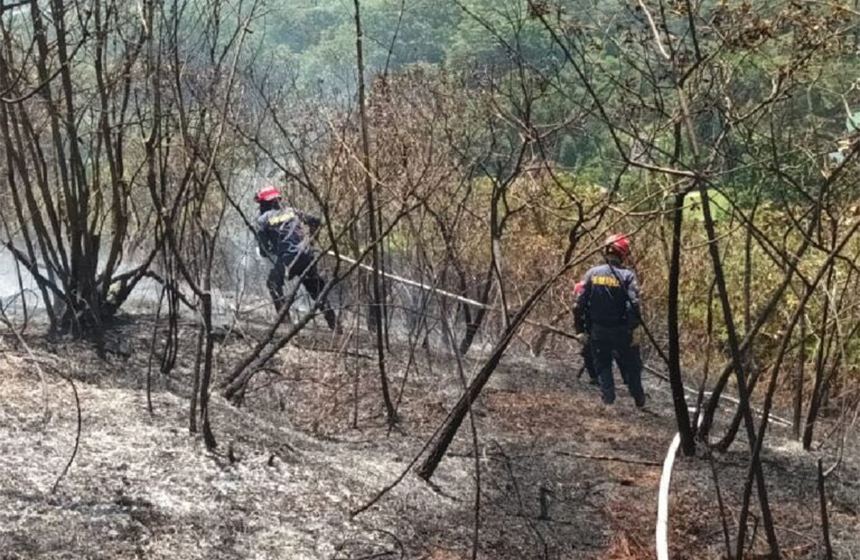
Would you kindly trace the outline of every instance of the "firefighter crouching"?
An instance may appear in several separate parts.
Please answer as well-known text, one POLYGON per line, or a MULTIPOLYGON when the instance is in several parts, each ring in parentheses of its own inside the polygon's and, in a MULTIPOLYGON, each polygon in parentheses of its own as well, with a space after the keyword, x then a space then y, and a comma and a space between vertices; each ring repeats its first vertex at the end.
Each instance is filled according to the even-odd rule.
MULTIPOLYGON (((262 188, 256 195, 255 200, 259 206, 259 216, 256 221, 256 234, 261 253, 272 262, 273 266, 267 278, 267 286, 277 312, 281 311, 286 302, 284 291, 285 278, 290 279, 301 276, 302 284, 313 300, 317 301, 326 284, 313 262, 315 257, 310 244, 311 239, 305 230, 305 226, 309 227, 312 233, 318 229, 321 223, 319 219, 289 207, 281 207, 281 195, 277 188, 270 186, 262 188)), ((336 315, 325 297, 315 303, 322 310, 328 326, 333 330, 337 330, 336 315)))
POLYGON ((624 265, 631 253, 628 239, 622 235, 613 235, 606 240, 604 254, 606 262, 589 270, 584 277, 584 289, 579 303, 584 309, 586 331, 589 335, 595 369, 599 378, 603 402, 608 405, 615 402, 615 392, 612 363, 614 357, 637 407, 645 406, 645 396, 641 382, 641 359, 638 346, 634 343, 633 332, 640 322, 639 289, 635 273, 624 265))

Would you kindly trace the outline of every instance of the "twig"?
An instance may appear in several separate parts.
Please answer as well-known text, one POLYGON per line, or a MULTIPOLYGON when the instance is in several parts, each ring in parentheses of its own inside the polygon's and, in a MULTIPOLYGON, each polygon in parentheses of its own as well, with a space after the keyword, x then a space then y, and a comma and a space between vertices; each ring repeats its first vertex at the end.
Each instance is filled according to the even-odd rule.
POLYGON ((824 472, 824 477, 827 478, 841 465, 843 459, 846 441, 846 438, 850 428, 854 426, 860 413, 860 406, 855 409, 854 417, 851 423, 851 426, 843 426, 843 430, 842 437, 840 442, 839 449, 835 463, 824 472))
POLYGON ((77 425, 74 449, 67 463, 51 488, 52 495, 57 489, 59 484, 69 470, 76 456, 79 447, 81 432, 82 434, 82 417, 80 401, 76 386, 72 379, 58 372, 56 373, 71 385, 75 399, 77 418, 77 425))
MULTIPOLYGON (((360 369, 356 358, 353 369, 353 396, 352 429, 358 429, 358 422, 360 402, 360 369)), ((354 322, 352 328, 355 334, 354 338, 355 344, 355 355, 359 354, 359 333, 362 309, 360 307, 355 314, 354 322)))
POLYGON ((660 467, 661 463, 660 462, 641 459, 604 455, 596 455, 562 451, 556 451, 555 454, 563 456, 590 460, 616 462, 627 464, 631 464, 655 467, 660 467))
POLYGON ((711 470, 717 498, 720 515, 720 519, 726 548, 727 559, 730 560, 733 558, 732 553, 731 542, 724 503, 718 476, 714 460, 712 455, 708 449, 707 453, 707 457, 711 470))
POLYGON ((155 316, 152 334, 147 365, 146 389, 147 407, 150 415, 154 415, 154 410, 151 397, 152 375, 152 369, 153 359, 157 338, 159 320, 161 312, 164 296, 168 288, 162 287, 155 316))
MULTIPOLYGON (((642 370, 665 382, 669 382, 669 378, 665 375, 657 370, 647 365, 644 365, 642 370)), ((784 427, 791 427, 793 422, 778 416, 770 415, 769 420, 771 423, 778 424, 784 427)), ((740 403, 739 399, 736 398, 729 395, 723 394, 720 399, 736 404, 740 403)), ((698 395, 698 391, 685 386, 684 388, 688 393, 698 395)), ((756 413, 761 414, 761 409, 750 405, 751 410, 756 413)), ((715 393, 711 391, 704 391, 703 396, 710 396, 715 393)))
POLYGON ((13 332, 19 343, 23 347, 33 363, 34 363, 37 374, 39 377, 42 390, 43 402, 43 425, 46 425, 50 419, 50 412, 48 392, 47 380, 42 369, 39 365, 39 359, 33 353, 31 349, 24 339, 21 333, 14 326, 5 311, 4 307, 0 304, 0 320, 13 332))
MULTIPOLYGON (((659 467, 663 464, 658 462, 644 459, 620 457, 616 456, 587 454, 567 451, 553 451, 545 453, 531 454, 521 454, 505 456, 483 450, 481 454, 487 458, 494 459, 498 456, 502 458, 519 459, 540 457, 551 454, 553 455, 599 461, 606 461, 654 467, 659 467)), ((460 458, 473 456, 472 454, 456 453, 448 453, 448 457, 456 457, 460 458)))
MULTIPOLYGON (((759 525, 759 517, 753 515, 753 527, 749 539, 749 544, 746 551, 748 555, 751 554, 753 548, 755 544, 758 529, 759 525)), ((744 554, 741 546, 739 544, 739 558, 743 558, 744 554)))
POLYGON ((364 359, 369 360, 374 359, 374 357, 359 351, 354 351, 346 350, 342 347, 338 348, 333 348, 317 347, 313 345, 305 345, 294 342, 293 346, 297 348, 303 349, 319 353, 331 353, 336 354, 339 356, 344 356, 364 359))

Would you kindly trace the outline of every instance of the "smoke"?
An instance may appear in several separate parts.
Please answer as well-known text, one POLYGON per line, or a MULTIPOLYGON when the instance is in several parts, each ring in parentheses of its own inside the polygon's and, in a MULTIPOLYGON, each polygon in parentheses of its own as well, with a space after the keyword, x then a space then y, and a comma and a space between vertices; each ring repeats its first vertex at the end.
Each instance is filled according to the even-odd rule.
POLYGON ((25 301, 29 310, 34 310, 42 307, 41 295, 35 280, 29 272, 23 267, 18 267, 15 258, 9 251, 4 249, 0 253, 0 304, 9 316, 19 315, 23 310, 25 301))

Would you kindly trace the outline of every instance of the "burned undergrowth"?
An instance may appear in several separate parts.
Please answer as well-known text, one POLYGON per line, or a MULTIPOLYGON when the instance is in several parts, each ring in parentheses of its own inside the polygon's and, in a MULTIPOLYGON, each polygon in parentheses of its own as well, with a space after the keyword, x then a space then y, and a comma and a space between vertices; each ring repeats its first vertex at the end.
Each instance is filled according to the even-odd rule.
MULTIPOLYGON (((221 443, 209 452, 200 437, 188 433, 188 401, 192 364, 180 358, 170 375, 155 374, 152 385, 153 415, 147 411, 145 378, 152 323, 140 319, 120 327, 105 361, 86 343, 27 341, 44 367, 62 371, 77 382, 83 416, 80 448, 68 475, 50 492, 75 442, 75 410, 69 385, 53 374, 47 377, 50 418, 43 423, 41 386, 30 355, 4 339, 0 453, 0 548, 3 558, 385 558, 470 559, 475 523, 475 448, 467 429, 461 433, 429 485, 411 473, 364 513, 352 515, 405 472, 463 390, 452 357, 438 349, 418 349, 412 361, 406 345, 393 344, 389 364, 400 421, 395 429, 388 429, 371 352, 373 343, 306 330, 254 379, 239 409, 213 395, 212 424, 221 443)), ((595 389, 576 377, 577 364, 516 354, 504 361, 474 407, 481 479, 478 558, 653 558, 657 490, 664 452, 675 432, 666 388, 650 382, 648 411, 637 411, 623 392, 614 408, 604 408, 595 389)), ((702 454, 677 464, 671 503, 671 546, 675 558, 720 558, 726 555, 711 467, 716 470, 731 530, 748 464, 744 451, 734 451, 708 459, 702 454)), ((813 458, 786 441, 777 428, 763 458, 783 550, 786 558, 818 558, 822 551, 813 458)), ((854 529, 858 514, 857 464, 849 455, 828 481, 833 545, 843 558, 858 549, 854 529)), ((247 330, 245 337, 225 336, 217 350, 216 366, 222 374, 255 334, 247 330)), ((754 534, 752 551, 767 550, 761 534, 754 534)), ((183 330, 181 340, 192 345, 193 332, 183 330)), ((466 362, 467 374, 482 358, 466 362)))

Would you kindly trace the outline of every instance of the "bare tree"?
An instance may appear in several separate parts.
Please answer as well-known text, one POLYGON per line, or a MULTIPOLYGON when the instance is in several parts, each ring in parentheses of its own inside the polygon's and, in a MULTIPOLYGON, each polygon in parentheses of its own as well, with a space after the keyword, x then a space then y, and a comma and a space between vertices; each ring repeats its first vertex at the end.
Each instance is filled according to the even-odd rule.
POLYGON ((4 92, 0 110, 0 126, 5 152, 7 177, 17 229, 5 244, 37 282, 53 329, 81 334, 100 331, 104 322, 111 318, 146 271, 156 252, 154 247, 132 268, 121 272, 129 235, 131 185, 126 144, 132 125, 128 120, 133 67, 138 66, 145 30, 122 9, 108 2, 95 2, 92 9, 80 10, 81 6, 57 1, 46 4, 33 2, 2 21, 3 48, 0 57, 0 88, 4 92), (79 53, 94 51, 95 95, 91 96, 77 69, 79 53), (131 38, 119 49, 109 46, 108 33, 119 28, 131 38), (36 123, 44 118, 49 124, 46 130, 36 123))

